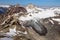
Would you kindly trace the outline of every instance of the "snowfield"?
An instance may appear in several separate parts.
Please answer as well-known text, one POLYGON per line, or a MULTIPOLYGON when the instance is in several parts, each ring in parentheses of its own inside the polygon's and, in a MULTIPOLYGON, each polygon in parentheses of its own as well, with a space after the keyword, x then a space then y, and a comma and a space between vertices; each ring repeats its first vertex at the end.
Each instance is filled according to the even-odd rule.
MULTIPOLYGON (((24 21, 28 20, 37 19, 43 19, 51 17, 58 16, 60 13, 60 8, 56 7, 57 8, 53 8, 45 9, 41 8, 31 5, 27 6, 26 8, 28 15, 24 16, 22 16, 18 19, 24 21)), ((54 20, 53 18, 52 20, 54 20)), ((56 20, 55 19, 55 21, 56 21, 56 20)), ((60 21, 60 20, 59 19, 59 21, 60 21)))

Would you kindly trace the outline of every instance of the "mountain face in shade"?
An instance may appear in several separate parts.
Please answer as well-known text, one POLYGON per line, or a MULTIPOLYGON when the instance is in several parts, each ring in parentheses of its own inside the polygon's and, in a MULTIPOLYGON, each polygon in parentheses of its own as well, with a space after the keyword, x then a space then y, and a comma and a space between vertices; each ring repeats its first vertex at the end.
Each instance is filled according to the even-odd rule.
POLYGON ((1 7, 0 8, 0 14, 5 13, 7 12, 7 8, 1 7))

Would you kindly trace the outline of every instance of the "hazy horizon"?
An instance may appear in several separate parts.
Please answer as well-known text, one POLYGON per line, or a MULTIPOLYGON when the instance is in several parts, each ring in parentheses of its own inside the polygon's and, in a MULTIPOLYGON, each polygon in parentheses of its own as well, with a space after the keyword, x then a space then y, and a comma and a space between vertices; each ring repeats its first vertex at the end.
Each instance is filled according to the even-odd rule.
POLYGON ((9 5, 13 4, 11 5, 17 4, 26 5, 30 3, 31 3, 38 6, 50 6, 48 7, 53 6, 60 6, 60 0, 0 0, 0 4, 11 4, 9 5))

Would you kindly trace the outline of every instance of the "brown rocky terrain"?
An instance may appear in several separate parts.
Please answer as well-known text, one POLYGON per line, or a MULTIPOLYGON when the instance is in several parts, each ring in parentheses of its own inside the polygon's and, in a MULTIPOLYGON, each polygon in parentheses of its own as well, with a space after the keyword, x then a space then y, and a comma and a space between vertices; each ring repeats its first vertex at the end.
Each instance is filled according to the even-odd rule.
MULTIPOLYGON (((8 12, 5 14, 1 14, 0 17, 1 21, 0 19, 0 24, 3 23, 5 21, 5 23, 6 24, 0 25, 0 35, 2 36, 0 36, 0 40, 60 40, 60 25, 58 25, 58 22, 54 21, 56 23, 54 25, 50 23, 48 19, 49 19, 49 18, 41 20, 41 22, 47 29, 48 33, 46 35, 42 36, 37 33, 30 27, 23 27, 19 22, 19 20, 18 20, 13 16, 10 15, 13 15, 13 13, 19 13, 20 11, 24 12, 24 13, 19 14, 21 15, 25 14, 25 12, 27 12, 23 7, 11 7, 13 8, 9 8, 8 12), (9 32, 10 27, 11 28, 15 28, 16 27, 17 32, 18 30, 23 32, 24 33, 19 33, 15 36, 12 37, 8 36, 1 35, 2 34, 8 32, 9 32), (24 34, 25 30, 27 33, 28 34, 24 34), (5 39, 5 37, 8 38, 10 39, 5 39), (8 16, 9 16, 11 17, 9 19, 8 16), (7 19, 7 20, 6 22, 5 20, 7 19), (48 23, 46 23, 47 20, 48 23), (1 32, 2 30, 2 33, 1 32)), ((54 18, 59 18, 60 16, 56 17, 54 18)))

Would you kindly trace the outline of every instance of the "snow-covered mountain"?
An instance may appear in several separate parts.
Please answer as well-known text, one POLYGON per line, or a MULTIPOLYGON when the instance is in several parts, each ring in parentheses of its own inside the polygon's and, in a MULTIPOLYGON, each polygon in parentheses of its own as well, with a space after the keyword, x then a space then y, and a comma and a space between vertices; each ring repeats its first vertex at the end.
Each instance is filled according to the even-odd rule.
MULTIPOLYGON (((19 13, 14 13, 14 14, 8 16, 8 19, 10 19, 11 16, 14 18, 14 20, 12 19, 13 21, 12 22, 15 21, 15 19, 18 19, 19 21, 22 21, 25 22, 26 21, 34 20, 35 22, 37 22, 37 20, 40 20, 40 19, 47 19, 47 21, 51 22, 52 24, 55 24, 56 21, 58 22, 58 24, 60 24, 60 8, 57 7, 57 8, 49 8, 49 9, 44 9, 33 5, 29 5, 24 8, 27 10, 27 12, 26 15, 23 15, 23 14, 26 14, 22 12, 19 12, 19 13), (21 14, 22 14, 22 15, 21 14), (54 18, 55 17, 55 18, 54 18), (59 18, 58 17, 59 17, 59 18)), ((12 32, 12 34, 15 34, 16 31, 16 29, 14 28, 9 30, 9 33, 6 34, 9 34, 10 33, 11 34, 11 32, 12 32), (12 31, 12 30, 14 30, 12 31), (13 32, 14 31, 14 32, 13 32)), ((7 21, 6 19, 1 25, 4 25, 6 20, 7 21)), ((16 9, 15 9, 16 10, 16 9)), ((23 9, 22 10, 23 10, 23 9)))
POLYGON ((7 8, 11 6, 9 5, 0 5, 0 7, 6 7, 7 8))
POLYGON ((50 9, 43 9, 43 8, 40 8, 33 5, 29 5, 26 7, 26 10, 27 10, 28 14, 26 17, 21 17, 22 20, 25 20, 26 19, 27 20, 30 18, 30 19, 33 19, 33 18, 39 18, 39 19, 42 19, 43 18, 44 19, 44 18, 49 18, 50 17, 58 16, 60 14, 60 8, 50 8, 50 9), (25 19, 22 18, 25 18, 25 19), (26 18, 27 18, 27 19, 26 18))
MULTIPOLYGON (((0 36, 3 36, 0 38, 1 40, 9 40, 9 39, 7 39, 5 37, 7 37, 7 38, 14 38, 12 40, 14 40, 16 38, 16 39, 24 40, 24 39, 26 40, 31 40, 31 39, 34 39, 35 40, 37 38, 37 40, 39 39, 40 40, 40 38, 42 38, 42 40, 49 40, 50 38, 51 40, 59 39, 60 36, 59 36, 60 34, 59 34, 60 33, 60 8, 57 7, 54 7, 54 8, 52 7, 52 8, 46 8, 46 9, 40 7, 37 7, 38 6, 32 5, 31 4, 25 7, 16 6, 14 7, 14 6, 11 6, 11 7, 10 6, 8 12, 5 14, 0 15, 0 21, 1 23, 0 23, 0 36), (41 33, 40 36, 36 34, 41 33), (44 36, 41 36, 41 34, 43 35, 44 34, 44 36), (31 24, 31 25, 28 25, 28 24, 31 24), (28 25, 28 26, 25 26, 25 25, 28 25), (35 30, 32 29, 35 28, 35 30), (33 20, 32 22, 31 20, 33 20), (23 24, 25 24, 24 26, 23 24), (32 27, 31 25, 33 25, 32 27), (45 34, 47 34, 46 36, 45 34), (26 10, 28 10, 26 11, 26 10), (41 20, 43 20, 41 21, 41 20), (40 23, 40 22, 42 22, 40 23), (41 20, 40 19, 41 19, 41 20), (28 26, 29 26, 29 27, 28 26), (4 38, 4 39, 3 38, 4 38), (26 39, 25 39, 26 38, 26 39)), ((0 6, 0 7, 4 7, 5 8, 5 7, 7 8, 8 6, 0 6)), ((4 10, 4 9, 3 9, 4 10)))
MULTIPOLYGON (((58 15, 60 13, 60 9, 58 8, 56 8, 52 9, 54 8, 46 9, 40 8, 36 7, 36 6, 32 8, 30 5, 31 9, 29 8, 30 7, 26 8, 29 14, 30 13, 33 17, 35 15, 38 19, 38 15, 40 18, 45 18, 49 17, 58 16, 54 13, 56 12, 58 15), (30 11, 32 12, 29 12, 30 11), (37 14, 36 15, 36 13, 37 13, 37 14)), ((32 6, 34 6, 33 4, 32 6)))

